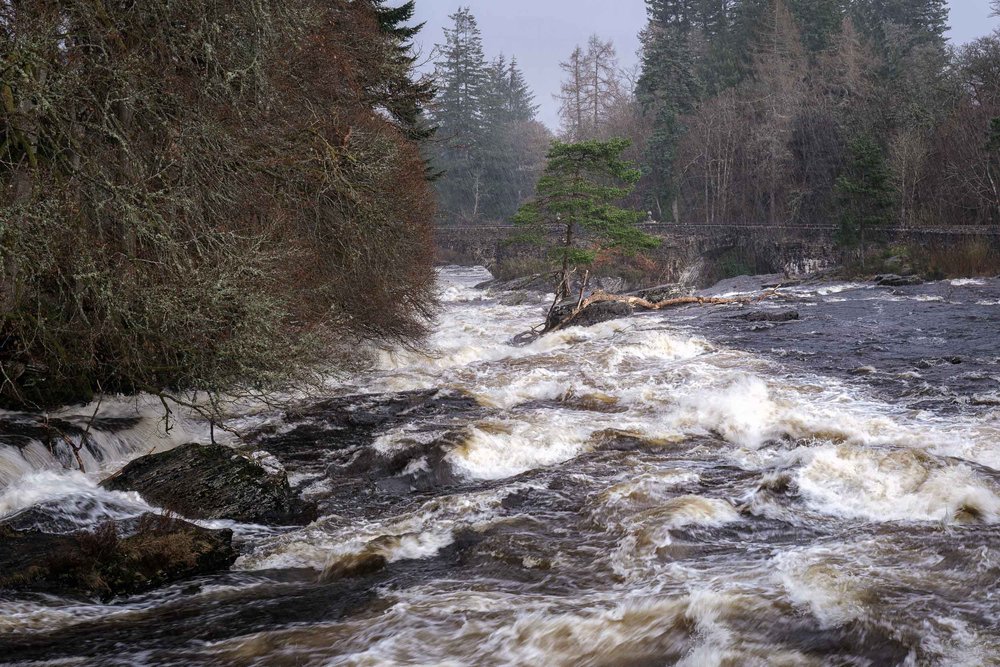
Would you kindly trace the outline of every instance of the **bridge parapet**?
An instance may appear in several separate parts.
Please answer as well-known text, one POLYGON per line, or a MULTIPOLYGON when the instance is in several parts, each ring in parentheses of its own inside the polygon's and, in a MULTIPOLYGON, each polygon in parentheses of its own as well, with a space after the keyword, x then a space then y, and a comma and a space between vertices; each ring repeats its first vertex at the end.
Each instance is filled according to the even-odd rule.
MULTIPOLYGON (((670 280, 679 280, 690 273, 690 268, 701 263, 739 264, 757 272, 784 272, 792 275, 805 273, 836 264, 843 258, 834 241, 837 225, 751 225, 654 223, 639 224, 642 230, 663 240, 661 247, 650 255, 670 280)), ((440 261, 448 263, 480 264, 492 268, 509 259, 542 255, 539 249, 513 245, 508 242, 517 228, 513 225, 481 225, 456 227, 438 227, 436 233, 440 261)), ((980 237, 1000 246, 1000 227, 972 226, 951 226, 947 227, 885 227, 873 230, 868 235, 873 241, 885 243, 912 241, 934 243, 980 237)), ((554 239, 559 229, 552 228, 554 239)))

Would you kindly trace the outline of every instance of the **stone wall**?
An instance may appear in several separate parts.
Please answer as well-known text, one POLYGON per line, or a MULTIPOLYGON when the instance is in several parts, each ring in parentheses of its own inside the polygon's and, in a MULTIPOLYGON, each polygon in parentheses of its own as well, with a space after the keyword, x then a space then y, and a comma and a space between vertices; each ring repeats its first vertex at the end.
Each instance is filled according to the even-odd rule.
MULTIPOLYGON (((808 230, 796 230, 794 235, 785 232, 766 234, 754 229, 676 227, 669 225, 645 225, 645 231, 661 238, 661 247, 646 254, 655 262, 658 271, 667 281, 699 283, 705 280, 710 268, 728 262, 736 266, 747 266, 750 271, 758 273, 784 273, 795 275, 811 272, 835 264, 840 257, 828 233, 808 230)), ((509 242, 513 228, 502 226, 440 228, 437 233, 438 261, 444 264, 482 265, 492 270, 501 262, 544 256, 539 248, 509 242)))
MULTIPOLYGON (((834 242, 835 226, 790 227, 652 224, 641 225, 644 231, 661 238, 661 247, 647 254, 656 264, 658 274, 669 282, 684 282, 697 285, 714 282, 723 273, 783 273, 791 277, 804 275, 835 266, 843 261, 843 252, 834 242)), ((470 227, 440 228, 437 233, 438 262, 449 264, 483 265, 492 270, 501 262, 542 256, 542 250, 509 242, 513 230, 512 226, 476 226, 470 227)), ((872 244, 917 243, 950 243, 981 237, 1000 245, 1000 229, 984 227, 950 227, 939 229, 884 229, 870 234, 872 244)))

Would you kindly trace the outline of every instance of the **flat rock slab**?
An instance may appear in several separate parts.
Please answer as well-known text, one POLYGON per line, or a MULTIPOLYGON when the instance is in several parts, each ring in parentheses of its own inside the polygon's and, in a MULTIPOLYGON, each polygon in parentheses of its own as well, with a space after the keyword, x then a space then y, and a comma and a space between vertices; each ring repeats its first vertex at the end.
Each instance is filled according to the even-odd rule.
POLYGON ((104 524, 92 532, 81 532, 67 535, 17 530, 8 526, 0 526, 0 590, 24 591, 95 596, 104 599, 140 593, 176 581, 227 569, 239 556, 232 546, 232 531, 206 529, 184 521, 152 515, 145 515, 133 521, 104 524))
POLYGON ((739 319, 751 322, 774 322, 778 323, 796 321, 800 320, 800 316, 798 312, 789 310, 790 311, 756 311, 736 316, 734 319, 739 319))
POLYGON ((315 519, 315 508, 301 501, 290 487, 286 474, 282 471, 272 471, 228 447, 217 445, 187 444, 166 452, 142 457, 131 462, 117 474, 103 481, 100 486, 113 491, 133 491, 139 493, 146 501, 190 519, 227 519, 240 522, 273 525, 302 525, 315 519))

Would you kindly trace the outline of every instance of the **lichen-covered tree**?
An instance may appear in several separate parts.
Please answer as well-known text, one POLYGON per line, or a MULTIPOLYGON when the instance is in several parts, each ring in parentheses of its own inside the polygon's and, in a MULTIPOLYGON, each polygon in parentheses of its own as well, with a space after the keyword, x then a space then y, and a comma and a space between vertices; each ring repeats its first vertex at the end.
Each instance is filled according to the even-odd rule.
POLYGON ((258 0, 241 3, 213 0, 127 2, 22 0, 0 2, 0 100, 0 404, 32 408, 88 398, 96 391, 230 391, 292 381, 310 364, 338 367, 355 355, 337 353, 363 342, 410 341, 422 334, 433 300, 431 223, 435 206, 416 141, 416 119, 430 91, 413 78, 406 7, 395 13, 374 0, 258 0))
POLYGON ((657 247, 659 240, 640 230, 636 225, 645 217, 642 213, 621 207, 619 203, 629 194, 641 175, 637 168, 620 157, 630 144, 626 139, 613 139, 608 141, 593 140, 570 144, 556 141, 549 152, 547 165, 538 184, 535 197, 522 207, 515 218, 521 239, 545 247, 557 270, 556 303, 568 296, 571 273, 580 267, 590 265, 602 250, 616 249, 628 254, 657 247))

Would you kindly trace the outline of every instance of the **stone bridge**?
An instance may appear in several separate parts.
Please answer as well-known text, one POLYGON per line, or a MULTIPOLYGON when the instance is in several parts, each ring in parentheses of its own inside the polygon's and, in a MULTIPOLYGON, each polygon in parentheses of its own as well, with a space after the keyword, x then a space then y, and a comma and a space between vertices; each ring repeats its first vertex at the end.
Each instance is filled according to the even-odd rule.
MULTIPOLYGON (((837 227, 832 225, 788 226, 652 223, 643 223, 640 229, 661 239, 661 246, 650 254, 667 280, 677 281, 701 270, 701 265, 725 263, 757 273, 785 273, 792 276, 805 274, 837 264, 842 258, 842 252, 833 241, 837 227)), ((539 256, 538 250, 509 242, 515 228, 512 224, 437 228, 436 233, 440 261, 447 263, 480 264, 492 269, 499 263, 515 257, 539 256)), ((873 242, 946 242, 962 238, 983 237, 1000 244, 1000 227, 955 226, 934 228, 884 228, 868 232, 873 242)))

